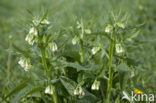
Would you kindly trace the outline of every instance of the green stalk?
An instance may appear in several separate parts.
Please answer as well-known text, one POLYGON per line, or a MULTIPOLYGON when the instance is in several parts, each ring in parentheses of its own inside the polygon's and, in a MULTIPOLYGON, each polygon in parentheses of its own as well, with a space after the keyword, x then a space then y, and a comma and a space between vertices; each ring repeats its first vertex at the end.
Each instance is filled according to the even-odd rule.
POLYGON ((109 103, 111 93, 112 83, 113 78, 111 77, 113 76, 112 69, 112 64, 113 54, 115 42, 115 36, 113 36, 113 40, 111 40, 111 42, 109 50, 109 77, 107 85, 107 92, 106 99, 106 103, 109 103))
POLYGON ((83 64, 85 60, 85 56, 83 46, 83 42, 84 41, 80 40, 80 47, 81 55, 80 60, 81 58, 81 63, 83 64))
POLYGON ((57 99, 56 88, 54 88, 54 95, 53 93, 52 98, 54 103, 58 103, 57 99))
POLYGON ((45 51, 42 49, 41 48, 42 61, 46 74, 49 75, 48 70, 48 69, 45 57, 45 51))
MULTIPOLYGON (((51 78, 49 79, 52 79, 49 71, 48 68, 45 56, 45 52, 44 49, 41 48, 42 62, 43 63, 46 74, 51 78)), ((54 103, 59 103, 57 101, 56 90, 54 88, 54 94, 52 95, 52 99, 54 103)))

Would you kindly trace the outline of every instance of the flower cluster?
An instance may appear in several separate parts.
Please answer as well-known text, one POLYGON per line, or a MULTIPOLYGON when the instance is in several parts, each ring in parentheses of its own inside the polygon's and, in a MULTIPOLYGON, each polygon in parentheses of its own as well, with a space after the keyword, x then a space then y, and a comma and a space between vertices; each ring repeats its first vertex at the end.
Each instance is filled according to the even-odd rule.
POLYGON ((28 71, 31 67, 30 59, 24 58, 26 57, 21 57, 18 63, 19 65, 20 63, 21 67, 23 67, 25 71, 28 71))
POLYGON ((25 39, 28 43, 28 44, 32 45, 39 40, 36 38, 38 37, 38 33, 37 26, 41 24, 42 25, 48 25, 51 23, 49 21, 45 19, 41 20, 36 18, 36 19, 33 20, 32 23, 33 21, 33 25, 30 29, 29 32, 26 37, 25 39))
POLYGON ((100 81, 95 80, 93 84, 92 85, 91 89, 94 90, 99 90, 100 85, 100 81))
POLYGON ((82 87, 77 87, 74 91, 74 95, 84 96, 85 94, 85 92, 84 92, 82 87))

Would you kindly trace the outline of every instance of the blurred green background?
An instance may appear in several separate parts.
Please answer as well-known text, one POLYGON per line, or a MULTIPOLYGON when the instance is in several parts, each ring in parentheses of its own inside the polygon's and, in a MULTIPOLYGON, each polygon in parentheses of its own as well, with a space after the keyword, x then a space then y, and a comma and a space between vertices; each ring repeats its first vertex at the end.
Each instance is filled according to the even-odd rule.
POLYGON ((139 62, 138 70, 140 69, 141 76, 146 84, 152 87, 152 88, 156 88, 156 34, 155 36, 156 30, 156 0, 0 0, 0 91, 9 83, 13 81, 17 81, 21 78, 20 76, 21 74, 25 75, 17 63, 18 59, 17 54, 12 51, 12 44, 14 44, 21 48, 26 48, 28 45, 24 39, 26 34, 27 34, 26 29, 27 31, 28 22, 32 20, 32 15, 28 12, 32 12, 34 16, 38 15, 45 10, 48 10, 48 19, 53 22, 54 27, 53 28, 54 30, 58 30, 61 28, 67 28, 74 24, 73 23, 75 18, 83 18, 83 20, 88 22, 92 21, 93 25, 95 22, 95 28, 102 28, 102 24, 103 26, 107 17, 108 12, 118 12, 120 11, 128 14, 129 19, 128 22, 133 25, 140 24, 144 23, 145 24, 140 30, 140 32, 136 39, 137 44, 134 43, 132 48, 129 48, 128 55, 132 57, 135 60, 139 62))

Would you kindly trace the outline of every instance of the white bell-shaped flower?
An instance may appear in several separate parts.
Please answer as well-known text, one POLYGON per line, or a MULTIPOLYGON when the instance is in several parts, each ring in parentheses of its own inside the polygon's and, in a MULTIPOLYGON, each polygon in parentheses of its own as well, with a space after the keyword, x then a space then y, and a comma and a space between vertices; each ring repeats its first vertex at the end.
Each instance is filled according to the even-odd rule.
POLYGON ((75 89, 74 91, 74 95, 79 95, 79 93, 78 89, 75 89))
POLYGON ((51 85, 50 85, 46 87, 45 92, 47 94, 53 95, 54 91, 54 87, 51 85))
POLYGON ((22 69, 23 67, 25 71, 28 71, 31 67, 30 59, 26 59, 28 58, 21 57, 18 63, 20 66, 21 64, 22 69))
POLYGON ((91 89, 94 90, 99 90, 100 85, 100 81, 95 80, 93 84, 92 85, 91 89))
POLYGON ((54 52, 58 50, 57 44, 54 42, 48 44, 50 49, 50 50, 54 52))
POLYGON ((84 96, 85 94, 82 88, 83 87, 79 87, 79 94, 80 96, 84 96))
POLYGON ((91 51, 93 55, 97 53, 100 49, 100 47, 93 47, 91 51))
POLYGON ((35 41, 34 40, 34 36, 32 34, 28 34, 25 39, 28 43, 28 44, 33 45, 35 41))
POLYGON ((113 29, 114 28, 110 25, 109 25, 105 28, 105 32, 108 33, 112 33, 113 29))
POLYGON ((123 46, 122 48, 121 44, 117 44, 115 45, 116 49, 116 52, 119 53, 123 53, 124 51, 123 46))
POLYGON ((72 44, 75 45, 77 44, 79 40, 78 36, 75 36, 72 40, 72 44))
POLYGON ((36 28, 34 27, 33 27, 29 30, 29 34, 31 34, 37 36, 38 33, 36 28))

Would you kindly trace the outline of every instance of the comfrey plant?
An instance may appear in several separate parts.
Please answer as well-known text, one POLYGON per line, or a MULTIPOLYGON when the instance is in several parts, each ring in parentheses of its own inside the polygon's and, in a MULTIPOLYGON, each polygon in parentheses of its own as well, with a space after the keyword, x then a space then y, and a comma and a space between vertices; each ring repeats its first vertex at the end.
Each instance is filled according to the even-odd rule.
POLYGON ((131 33, 135 33, 140 26, 128 27, 126 19, 127 20, 126 16, 122 17, 119 15, 112 15, 106 24, 99 30, 93 30, 97 28, 92 28, 92 25, 82 20, 78 21, 69 29, 57 31, 53 30, 53 26, 51 22, 47 20, 45 13, 43 16, 34 18, 34 19, 31 23, 25 39, 29 46, 31 50, 27 51, 21 49, 14 46, 17 51, 21 54, 19 61, 20 66, 25 70, 26 75, 22 81, 7 95, 4 98, 5 101, 18 102, 29 103, 27 102, 33 101, 39 103, 79 103, 110 103, 114 102, 118 103, 122 102, 122 92, 127 88, 135 86, 133 81, 131 81, 135 76, 133 69, 135 66, 129 62, 130 59, 126 53, 127 43, 131 43, 132 39, 131 33), (129 75, 133 73, 133 76, 129 75))

